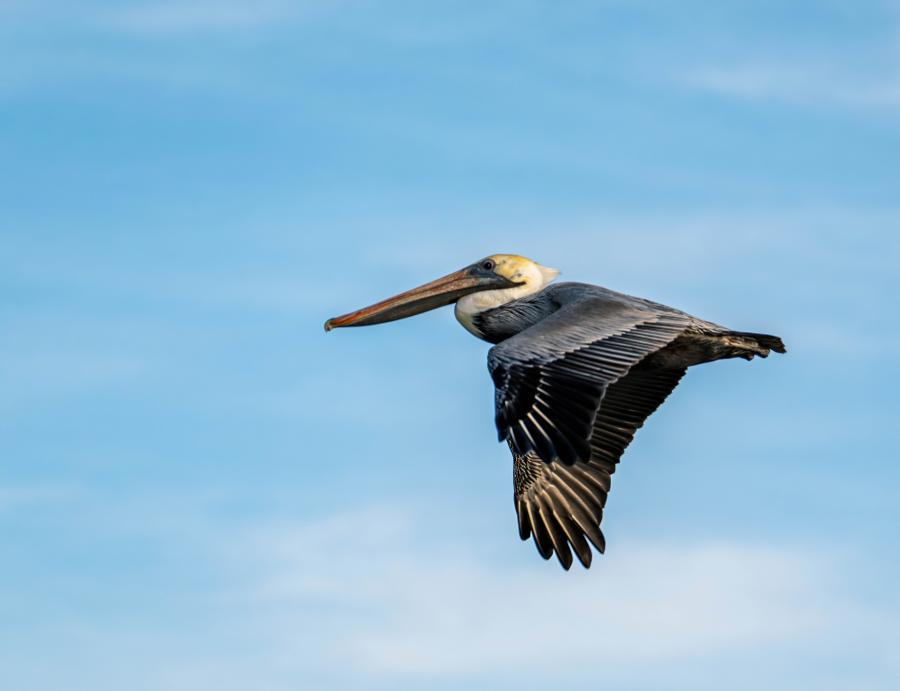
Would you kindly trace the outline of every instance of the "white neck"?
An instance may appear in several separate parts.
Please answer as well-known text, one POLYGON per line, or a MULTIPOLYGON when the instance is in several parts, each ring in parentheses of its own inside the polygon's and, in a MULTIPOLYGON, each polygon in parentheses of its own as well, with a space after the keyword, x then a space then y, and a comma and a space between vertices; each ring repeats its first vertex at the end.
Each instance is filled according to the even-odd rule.
POLYGON ((499 307, 513 301, 533 294, 541 290, 555 278, 559 272, 533 263, 530 267, 525 267, 512 278, 522 284, 510 288, 482 291, 467 295, 458 300, 455 306, 455 315, 457 319, 469 332, 478 337, 483 336, 474 323, 473 318, 478 313, 499 307))

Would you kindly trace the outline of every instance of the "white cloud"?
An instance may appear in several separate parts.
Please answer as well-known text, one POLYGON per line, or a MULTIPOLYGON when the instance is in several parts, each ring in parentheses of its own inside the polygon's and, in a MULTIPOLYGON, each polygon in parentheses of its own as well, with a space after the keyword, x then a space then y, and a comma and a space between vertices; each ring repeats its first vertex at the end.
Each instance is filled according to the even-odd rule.
POLYGON ((286 5, 278 0, 265 0, 251 3, 229 0, 214 1, 204 0, 170 0, 166 2, 152 2, 124 8, 111 15, 110 23, 121 28, 143 33, 163 34, 254 27, 272 22, 284 13, 286 5))
POLYGON ((863 592, 873 566, 834 551, 822 555, 803 545, 773 545, 695 540, 647 543, 619 536, 608 554, 597 559, 590 571, 563 572, 555 563, 543 563, 530 545, 517 544, 511 516, 501 545, 494 542, 495 519, 472 511, 456 514, 439 500, 413 511, 408 498, 384 505, 310 518, 257 519, 255 523, 209 520, 219 501, 190 494, 187 502, 153 499, 145 506, 124 500, 111 521, 104 505, 104 532, 152 554, 149 573, 165 579, 154 585, 97 581, 104 600, 144 592, 152 604, 134 602, 112 619, 88 603, 75 615, 65 608, 37 626, 38 634, 65 632, 61 664, 47 667, 43 650, 23 661, 14 648, 0 655, 13 680, 40 679, 42 688, 64 684, 61 669, 79 667, 78 688, 194 689, 198 688, 284 690, 302 688, 371 689, 592 687, 600 683, 636 689, 750 689, 759 688, 888 689, 897 667, 898 630, 895 605, 863 592), (178 584, 179 596, 163 589, 178 584))
POLYGON ((70 486, 40 485, 0 485, 0 512, 42 507, 67 501, 80 494, 80 490, 70 486))
POLYGON ((104 16, 102 23, 112 27, 140 34, 163 35, 244 30, 275 26, 281 22, 331 8, 335 0, 312 3, 304 2, 298 3, 285 0, 258 0, 251 2, 240 0, 164 0, 153 2, 145 2, 118 9, 104 16))
POLYGON ((681 80, 691 87, 725 96, 748 100, 771 100, 797 104, 822 104, 853 108, 894 109, 900 107, 900 73, 889 71, 881 75, 855 74, 828 64, 815 65, 751 62, 727 66, 705 67, 689 71, 681 80))
POLYGON ((103 350, 73 346, 61 339, 57 346, 35 346, 29 351, 6 348, 0 350, 0 375, 6 384, 0 398, 0 409, 7 405, 11 407, 46 396, 62 396, 119 387, 134 381, 146 372, 148 364, 144 358, 130 353, 116 352, 107 348, 103 350))
POLYGON ((527 659, 530 679, 642 678, 656 664, 793 646, 798 640, 814 647, 849 623, 871 625, 870 615, 843 597, 827 574, 835 572, 834 560, 788 548, 719 542, 676 544, 620 543, 589 570, 565 573, 554 564, 544 564, 530 548, 527 564, 480 557, 439 533, 448 526, 429 531, 422 516, 384 509, 371 509, 310 522, 266 528, 239 545, 240 559, 260 565, 251 591, 254 603, 274 606, 280 623, 269 629, 292 632, 279 642, 285 659, 300 654, 300 646, 315 646, 304 652, 325 666, 340 663, 366 678, 387 681, 506 678, 527 659), (539 653, 531 656, 527 648, 539 645, 539 653))

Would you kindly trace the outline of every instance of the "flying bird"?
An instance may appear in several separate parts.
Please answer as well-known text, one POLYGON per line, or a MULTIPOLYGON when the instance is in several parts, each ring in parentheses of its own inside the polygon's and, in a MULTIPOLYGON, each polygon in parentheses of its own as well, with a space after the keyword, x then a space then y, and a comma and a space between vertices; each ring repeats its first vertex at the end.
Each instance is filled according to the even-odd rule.
POLYGON ((513 455, 514 498, 521 540, 532 537, 541 556, 548 560, 554 553, 565 570, 573 564, 573 552, 586 569, 592 562, 591 544, 602 554, 606 544, 600 525, 615 466, 636 432, 671 393, 690 366, 721 359, 767 357, 770 352, 785 353, 783 341, 777 336, 735 331, 670 307, 586 283, 563 282, 550 285, 559 272, 516 254, 494 254, 449 275, 370 306, 326 321, 325 331, 341 327, 373 325, 400 319, 454 303, 456 319, 473 335, 495 345, 488 352, 488 367, 495 386, 495 421, 500 441, 506 441, 513 455))

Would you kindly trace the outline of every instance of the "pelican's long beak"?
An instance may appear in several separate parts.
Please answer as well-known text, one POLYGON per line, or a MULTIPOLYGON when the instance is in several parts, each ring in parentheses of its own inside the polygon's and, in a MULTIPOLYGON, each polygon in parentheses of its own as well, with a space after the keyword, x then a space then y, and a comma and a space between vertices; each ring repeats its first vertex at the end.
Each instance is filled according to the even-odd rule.
POLYGON ((503 277, 483 269, 476 264, 408 291, 356 311, 326 320, 324 327, 326 331, 341 327, 373 325, 409 317, 456 302, 461 297, 477 291, 512 287, 517 284, 503 277))

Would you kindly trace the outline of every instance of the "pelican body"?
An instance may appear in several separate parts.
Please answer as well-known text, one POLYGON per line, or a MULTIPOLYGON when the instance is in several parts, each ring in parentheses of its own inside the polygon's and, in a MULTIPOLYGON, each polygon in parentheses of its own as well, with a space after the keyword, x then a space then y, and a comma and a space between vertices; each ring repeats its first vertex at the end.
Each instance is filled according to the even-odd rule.
POLYGON ((521 540, 532 537, 541 556, 547 560, 555 553, 561 565, 569 570, 575 554, 586 569, 592 562, 591 544, 602 554, 606 544, 600 525, 616 464, 637 431, 679 383, 688 367, 720 359, 766 357, 771 351, 786 352, 780 337, 735 331, 664 305, 585 283, 551 283, 559 272, 518 255, 496 254, 437 280, 352 313, 327 320, 326 331, 341 327, 371 325, 396 320, 455 302, 455 317, 470 333, 494 345, 488 353, 488 365, 495 387, 495 418, 499 440, 507 442, 513 455, 514 498, 521 540))

